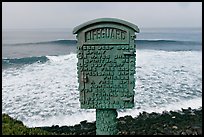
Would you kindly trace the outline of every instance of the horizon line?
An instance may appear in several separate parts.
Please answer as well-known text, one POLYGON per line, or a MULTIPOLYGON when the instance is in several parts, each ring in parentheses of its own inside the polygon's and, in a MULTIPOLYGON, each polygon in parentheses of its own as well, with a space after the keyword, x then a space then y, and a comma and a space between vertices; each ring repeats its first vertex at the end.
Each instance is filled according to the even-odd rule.
MULTIPOLYGON (((45 28, 47 27, 43 28, 39 27, 40 28, 2 28, 2 30, 7 30, 16 29, 14 30, 23 29, 21 30, 25 29, 23 30, 30 29, 72 29, 74 28, 66 27, 51 27, 45 28)), ((202 28, 202 26, 198 27, 181 27, 177 26, 175 27, 141 27, 139 28, 146 29, 163 29, 178 28, 185 28, 183 29, 188 28, 193 28, 198 29, 202 28)))

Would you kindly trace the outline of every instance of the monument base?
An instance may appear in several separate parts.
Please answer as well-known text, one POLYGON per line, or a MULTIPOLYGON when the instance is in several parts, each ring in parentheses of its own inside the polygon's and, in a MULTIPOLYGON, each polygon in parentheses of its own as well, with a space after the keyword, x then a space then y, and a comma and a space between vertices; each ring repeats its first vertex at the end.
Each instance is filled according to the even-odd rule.
POLYGON ((117 113, 116 109, 96 109, 96 135, 117 135, 118 131, 117 122, 117 113))

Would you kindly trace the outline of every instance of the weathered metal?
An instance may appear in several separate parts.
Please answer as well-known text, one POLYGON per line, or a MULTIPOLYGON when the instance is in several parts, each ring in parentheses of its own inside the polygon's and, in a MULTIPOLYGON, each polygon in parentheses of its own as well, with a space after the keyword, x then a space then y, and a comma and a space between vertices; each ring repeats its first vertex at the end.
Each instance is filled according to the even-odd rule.
MULTIPOLYGON (((137 26, 133 24, 123 20, 112 18, 101 18, 86 22, 74 28, 73 33, 77 35, 77 55, 78 61, 77 65, 80 96, 80 102, 81 108, 86 109, 96 109, 97 114, 96 115, 97 119, 100 120, 100 115, 106 112, 111 116, 115 116, 115 112, 117 115, 116 109, 129 108, 134 107, 134 96, 135 78, 134 80, 136 57, 135 32, 140 32, 137 26)), ((100 127, 107 126, 101 123, 103 126, 98 126, 97 130, 99 134, 102 133, 107 134, 110 132, 103 132, 100 127)), ((99 125, 100 121, 97 121, 98 125, 99 125)), ((107 120, 111 119, 107 117, 107 120)), ((115 120, 112 120, 113 123, 115 120)), ((114 123, 111 125, 115 125, 114 123)))
POLYGON ((116 109, 96 109, 96 135, 116 135, 118 132, 117 117, 117 113, 116 109))

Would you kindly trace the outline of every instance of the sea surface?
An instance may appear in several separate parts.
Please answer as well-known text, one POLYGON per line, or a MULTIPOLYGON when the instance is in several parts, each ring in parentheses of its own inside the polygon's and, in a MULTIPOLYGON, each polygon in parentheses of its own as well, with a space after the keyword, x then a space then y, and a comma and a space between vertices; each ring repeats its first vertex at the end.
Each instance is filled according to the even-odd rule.
MULTIPOLYGON (((26 126, 31 127, 48 126, 57 125, 61 126, 65 125, 68 126, 77 124, 81 121, 86 120, 90 122, 95 121, 95 109, 80 109, 77 73, 76 36, 72 34, 72 29, 65 28, 63 29, 16 29, 2 30, 2 113, 7 113, 12 117, 22 121, 26 126)), ((136 106, 132 109, 117 109, 118 117, 129 115, 135 117, 144 111, 149 112, 156 112, 161 113, 164 111, 174 110, 179 111, 183 108, 202 108, 202 28, 140 28, 141 32, 137 34, 136 42, 136 74, 134 75, 136 80, 134 101, 136 106)))

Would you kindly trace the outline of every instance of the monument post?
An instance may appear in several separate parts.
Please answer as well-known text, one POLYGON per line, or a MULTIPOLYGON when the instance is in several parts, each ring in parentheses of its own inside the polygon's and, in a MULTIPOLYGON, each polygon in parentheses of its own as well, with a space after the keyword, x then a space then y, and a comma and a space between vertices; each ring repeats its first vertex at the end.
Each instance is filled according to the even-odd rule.
POLYGON ((133 24, 126 21, 114 18, 100 18, 98 19, 92 20, 82 24, 74 28, 73 33, 77 35, 77 55, 78 61, 77 66, 80 97, 80 104, 82 109, 96 109, 96 135, 114 135, 118 133, 117 122, 117 109, 134 108, 134 96, 135 78, 134 76, 136 67, 136 50, 135 39, 136 37, 135 32, 139 33, 139 30, 137 26, 133 24))

